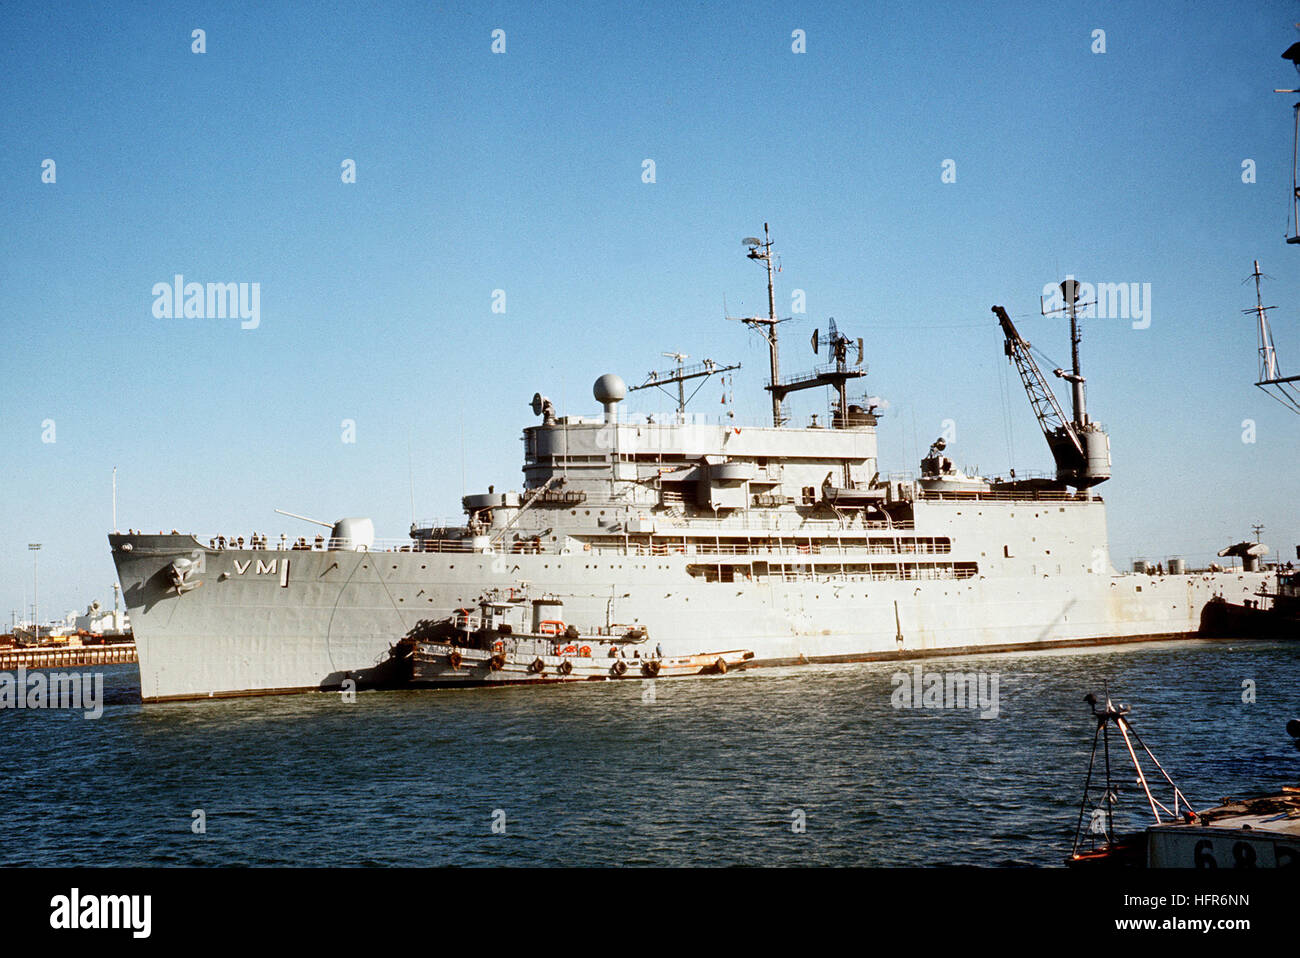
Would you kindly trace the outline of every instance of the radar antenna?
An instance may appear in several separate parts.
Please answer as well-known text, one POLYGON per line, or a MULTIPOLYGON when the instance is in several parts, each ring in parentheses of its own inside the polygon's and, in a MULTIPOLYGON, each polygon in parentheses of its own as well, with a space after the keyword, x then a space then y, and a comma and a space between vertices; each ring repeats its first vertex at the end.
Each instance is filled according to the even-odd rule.
MULTIPOLYGON (((845 428, 848 423, 847 379, 866 376, 866 369, 850 368, 848 361, 849 348, 856 340, 840 333, 833 317, 828 320, 828 331, 823 339, 819 330, 814 330, 811 343, 814 354, 819 354, 821 345, 825 345, 834 363, 819 368, 809 375, 797 378, 781 385, 782 395, 790 391, 822 385, 830 385, 836 390, 837 400, 836 427, 845 428)), ((857 357, 854 367, 862 367, 864 353, 863 340, 859 337, 856 341, 857 357)))

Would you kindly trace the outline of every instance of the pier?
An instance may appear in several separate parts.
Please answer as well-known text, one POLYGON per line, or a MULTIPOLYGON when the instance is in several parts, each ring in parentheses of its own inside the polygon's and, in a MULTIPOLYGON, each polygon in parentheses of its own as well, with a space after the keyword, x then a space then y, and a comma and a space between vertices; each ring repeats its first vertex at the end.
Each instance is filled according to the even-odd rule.
POLYGON ((0 650, 0 671, 13 671, 21 667, 32 669, 72 668, 92 665, 129 664, 138 662, 135 643, 113 644, 61 648, 41 647, 18 647, 0 650))

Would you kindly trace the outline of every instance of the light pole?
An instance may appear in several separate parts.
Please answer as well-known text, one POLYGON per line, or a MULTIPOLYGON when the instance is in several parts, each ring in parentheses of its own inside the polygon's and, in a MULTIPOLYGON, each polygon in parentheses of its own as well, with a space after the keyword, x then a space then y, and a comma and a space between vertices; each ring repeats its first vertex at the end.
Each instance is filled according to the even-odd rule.
POLYGON ((39 611, 37 601, 37 553, 42 547, 40 543, 28 543, 29 550, 33 552, 33 622, 36 643, 39 645, 39 611))

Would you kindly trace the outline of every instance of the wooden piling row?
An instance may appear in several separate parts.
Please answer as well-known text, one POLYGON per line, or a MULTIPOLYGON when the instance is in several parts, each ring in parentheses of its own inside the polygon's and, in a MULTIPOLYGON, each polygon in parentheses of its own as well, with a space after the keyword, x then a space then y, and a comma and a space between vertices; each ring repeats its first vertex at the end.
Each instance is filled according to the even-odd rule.
POLYGON ((45 647, 0 649, 0 671, 13 671, 19 668, 38 669, 133 663, 138 662, 135 643, 121 643, 98 646, 85 646, 69 648, 53 648, 45 647))

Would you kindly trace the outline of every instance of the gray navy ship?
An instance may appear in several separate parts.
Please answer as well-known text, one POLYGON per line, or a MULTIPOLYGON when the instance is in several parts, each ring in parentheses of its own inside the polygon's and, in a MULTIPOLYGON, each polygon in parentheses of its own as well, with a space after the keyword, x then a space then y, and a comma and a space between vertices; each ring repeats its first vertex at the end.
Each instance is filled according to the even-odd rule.
POLYGON ((1110 559, 1104 502, 1094 489, 1110 476, 1109 437, 1088 415, 1079 358, 1076 283, 1061 284, 1072 332, 1073 368, 1053 372, 1071 386, 1072 411, 1066 414, 1004 308, 994 307, 1008 359, 1016 366, 1057 468, 1052 477, 992 479, 957 470, 938 439, 913 475, 882 473, 877 451, 877 411, 868 400, 850 402, 848 385, 864 376, 863 345, 834 328, 812 340, 822 365, 793 377, 780 374, 772 243, 765 224, 763 238, 747 238, 748 256, 767 268, 768 314, 737 318, 769 345, 771 425, 704 424, 686 414, 686 383, 731 369, 709 361, 652 375, 634 389, 658 387, 677 392, 678 413, 658 419, 620 414, 629 388, 616 374, 601 375, 593 388, 600 415, 561 415, 542 394, 532 396, 535 422, 524 429, 523 487, 464 496, 462 523, 414 523, 406 540, 377 540, 370 519, 342 518, 313 539, 232 541, 185 534, 112 533, 108 538, 137 640, 142 698, 156 701, 357 687, 388 682, 394 646, 434 621, 451 621, 488 599, 562 603, 568 622, 597 635, 650 634, 661 657, 691 656, 715 647, 753 650, 748 667, 1034 649, 1191 636, 1210 600, 1240 601, 1262 587, 1263 573, 1208 571, 1161 575, 1117 571, 1110 559), (796 426, 785 414, 788 396, 807 389, 829 389, 834 400, 824 422, 796 426))

